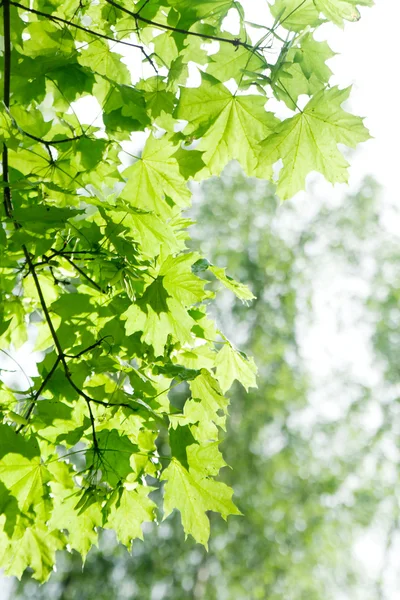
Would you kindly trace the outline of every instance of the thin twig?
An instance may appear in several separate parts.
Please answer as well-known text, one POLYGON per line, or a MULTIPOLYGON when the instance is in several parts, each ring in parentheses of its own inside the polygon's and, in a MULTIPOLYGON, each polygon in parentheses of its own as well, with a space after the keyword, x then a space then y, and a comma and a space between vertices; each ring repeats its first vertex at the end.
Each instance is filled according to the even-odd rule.
POLYGON ((159 29, 166 30, 185 35, 189 35, 205 39, 227 43, 236 47, 241 46, 249 50, 252 49, 252 45, 242 41, 238 38, 232 39, 200 33, 159 23, 146 18, 140 15, 140 12, 134 12, 120 5, 112 0, 106 0, 107 3, 111 5, 134 18, 136 21, 140 21, 159 29))
POLYGON ((75 355, 65 354, 66 357, 76 359, 83 355, 84 354, 94 349, 100 345, 107 337, 113 337, 110 335, 106 335, 96 342, 95 343, 76 354, 75 355))
POLYGON ((30 138, 36 141, 45 145, 46 146, 54 145, 66 143, 78 140, 85 136, 84 135, 84 134, 79 135, 71 137, 72 138, 65 138, 58 140, 46 140, 34 135, 18 127, 18 129, 20 129, 21 133, 30 138))
POLYGON ((91 406, 90 399, 85 398, 89 413, 91 424, 92 432, 93 444, 95 449, 98 454, 99 451, 99 447, 96 434, 95 425, 95 421, 91 406))
POLYGON ((145 7, 149 2, 151 0, 145 0, 145 1, 142 6, 138 9, 137 14, 139 15, 140 13, 145 7))
POLYGON ((34 280, 35 285, 39 298, 40 303, 48 326, 56 348, 59 357, 65 369, 68 370, 68 368, 61 345, 59 341, 50 316, 43 294, 38 277, 33 264, 32 260, 25 246, 24 248, 24 252, 27 264, 28 264, 29 270, 34 280))
POLYGON ((30 269, 33 278, 43 312, 57 351, 58 357, 63 367, 66 378, 72 387, 77 391, 80 396, 84 398, 87 404, 92 428, 93 444, 96 450, 98 450, 98 443, 96 435, 94 418, 90 404, 91 398, 84 393, 75 383, 72 379, 66 359, 65 355, 62 348, 56 332, 50 316, 38 278, 30 256, 26 249, 24 249, 26 259, 30 269))
POLYGON ((157 72, 158 72, 151 58, 142 45, 128 42, 108 36, 84 27, 73 22, 54 15, 31 8, 11 0, 7 0, 9 4, 31 13, 44 17, 54 22, 58 22, 68 26, 73 27, 86 33, 93 36, 134 48, 139 49, 155 70, 157 72))
POLYGON ((65 25, 70 26, 85 32, 85 33, 110 41, 132 47, 142 50, 142 46, 133 43, 120 40, 114 38, 89 29, 57 16, 34 9, 23 5, 19 3, 12 0, 8 0, 9 4, 31 13, 47 18, 55 22, 59 22, 65 25))
MULTIPOLYGON (((39 397, 45 388, 47 384, 51 378, 57 367, 60 361, 60 357, 58 355, 53 366, 46 376, 38 390, 35 394, 27 411, 24 417, 27 421, 28 420, 39 397)), ((26 425, 21 424, 16 430, 17 435, 26 425)))
POLYGON ((104 289, 95 282, 90 276, 85 273, 85 271, 75 264, 72 260, 72 259, 67 256, 64 256, 64 259, 72 265, 88 282, 96 289, 102 293, 107 293, 107 290, 104 289))
MULTIPOLYGON (((10 0, 4 0, 3 5, 3 26, 4 48, 3 102, 7 110, 9 109, 10 103, 10 89, 11 67, 11 48, 10 25, 10 0)), ((7 185, 4 188, 4 197, 3 202, 6 216, 12 219, 12 200, 10 187, 7 185)), ((8 184, 9 182, 8 151, 6 144, 3 144, 2 162, 3 178, 3 183, 8 184)))

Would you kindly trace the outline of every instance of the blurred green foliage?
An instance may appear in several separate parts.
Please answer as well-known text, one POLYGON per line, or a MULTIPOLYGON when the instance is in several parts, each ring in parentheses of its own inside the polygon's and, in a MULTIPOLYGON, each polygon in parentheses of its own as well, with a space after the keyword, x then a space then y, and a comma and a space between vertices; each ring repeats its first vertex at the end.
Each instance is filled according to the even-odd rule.
MULTIPOLYGON (((209 553, 190 539, 185 541, 176 513, 159 527, 150 525, 144 542, 134 541, 132 555, 116 543, 109 531, 103 534, 99 550, 92 549, 83 570, 79 555, 64 553, 58 557, 57 571, 42 588, 27 577, 11 592, 14 600, 94 600, 126 599, 157 600, 327 600, 340 597, 355 599, 363 580, 351 549, 358 535, 376 519, 393 534, 397 521, 393 471, 398 474, 384 449, 394 435, 399 412, 394 385, 398 378, 398 352, 400 344, 400 243, 383 231, 378 187, 370 180, 365 181, 358 192, 339 204, 316 201, 314 211, 304 211, 305 203, 279 205, 270 185, 241 175, 232 165, 221 179, 208 182, 198 190, 193 215, 199 222, 193 229, 193 247, 200 248, 208 259, 250 286, 257 299, 246 308, 227 291, 219 295, 215 316, 222 329, 244 350, 255 357, 259 370, 258 389, 246 394, 238 383, 232 390, 229 426, 223 445, 224 456, 233 469, 224 469, 224 479, 234 488, 236 501, 244 516, 223 521, 213 517, 209 553), (337 391, 349 400, 338 418, 329 419, 315 413, 310 398, 324 391, 315 387, 299 349, 299 322, 312 327, 314 293, 320 272, 330 263, 338 264, 347 276, 359 277, 365 284, 354 300, 361 305, 360 320, 370 326, 371 352, 381 378, 372 386, 344 372, 338 374, 337 391), (363 418, 373 405, 382 417, 366 428, 363 418), (379 521, 380 508, 386 501, 384 522, 379 521)), ((363 590, 363 600, 382 598, 382 580, 363 590)), ((186 393, 182 384, 173 401, 177 403, 186 393)))

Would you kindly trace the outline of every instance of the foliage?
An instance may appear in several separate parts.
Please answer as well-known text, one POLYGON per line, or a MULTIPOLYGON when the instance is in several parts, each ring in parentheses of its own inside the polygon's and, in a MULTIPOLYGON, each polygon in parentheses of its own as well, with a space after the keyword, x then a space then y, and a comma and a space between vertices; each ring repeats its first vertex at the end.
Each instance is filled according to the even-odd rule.
MULTIPOLYGON (((182 600, 246 600, 260 598, 300 600, 305 597, 320 600, 342 597, 376 599, 376 588, 365 572, 359 573, 351 550, 360 528, 369 527, 380 505, 392 528, 394 520, 388 504, 395 500, 389 462, 383 453, 391 436, 389 428, 393 422, 395 440, 397 402, 387 401, 388 416, 383 425, 375 418, 376 431, 363 424, 371 405, 380 406, 384 388, 368 384, 366 376, 359 383, 353 373, 334 372, 314 388, 301 356, 302 340, 298 333, 302 320, 308 329, 317 315, 312 307, 314 284, 320 288, 320 277, 332 264, 340 266, 340 273, 349 271, 362 281, 361 294, 370 278, 364 267, 390 253, 398 265, 394 247, 377 218, 381 210, 376 186, 366 181, 357 194, 346 198, 336 207, 315 203, 315 215, 308 220, 297 203, 279 204, 269 184, 246 178, 229 168, 222 177, 205 183, 193 210, 199 224, 193 229, 193 243, 213 260, 250 283, 258 298, 247 308, 227 291, 218 295, 214 308, 216 321, 247 352, 253 354, 259 368, 258 387, 247 395, 240 384, 233 386, 224 453, 234 468, 224 472, 224 481, 235 489, 235 497, 244 517, 223 522, 214 517, 208 552, 184 538, 176 515, 157 528, 149 525, 144 541, 134 541, 131 555, 107 532, 100 537, 100 547, 89 552, 84 569, 77 553, 62 553, 57 562, 57 569, 46 586, 36 586, 28 577, 11 591, 12 598, 45 600, 107 598, 182 600), (351 405, 336 418, 324 417, 319 411, 322 405, 335 408, 342 399, 351 405), (326 389, 334 385, 332 396, 326 398, 326 389), (370 470, 376 460, 376 470, 370 470)), ((349 285, 362 307, 356 309, 364 324, 371 318, 370 304, 349 285)), ((378 325, 381 336, 391 331, 391 319, 385 314, 378 325)), ((176 387, 171 401, 177 405, 184 390, 176 387)), ((348 301, 335 301, 338 310, 344 311, 348 301)), ((381 315, 384 300, 371 311, 381 315)), ((391 363, 396 366, 396 352, 391 363)))
POLYGON ((219 265, 213 265, 186 247, 188 221, 181 214, 190 204, 188 181, 220 173, 230 159, 237 159, 249 175, 271 179, 274 165, 281 158, 284 164, 278 183, 283 198, 297 192, 309 171, 318 170, 334 181, 345 181, 346 162, 337 148, 338 142, 351 146, 369 137, 360 120, 340 108, 348 93, 328 86, 329 71, 323 62, 331 55, 324 42, 319 54, 311 32, 327 18, 337 23, 358 17, 357 4, 371 4, 370 0, 307 0, 293 6, 272 6, 274 21, 254 44, 240 4, 233 0, 194 3, 183 0, 155 0, 133 3, 36 1, 27 5, 5 0, 2 5, 3 31, 3 100, 0 125, 4 199, 0 240, 1 346, 4 352, 22 345, 32 334, 42 355, 37 376, 25 388, 2 385, 0 462, 2 563, 7 573, 20 576, 29 565, 35 578, 43 582, 52 571, 56 550, 68 546, 85 557, 101 527, 116 530, 119 540, 129 546, 141 534, 143 522, 157 519, 157 504, 148 496, 164 481, 164 518, 176 508, 181 512, 184 533, 207 545, 209 512, 240 514, 231 499, 233 490, 215 478, 224 463, 217 446, 220 430, 225 428, 228 401, 223 394, 236 378, 247 388, 255 385, 255 364, 226 339, 206 313, 213 292, 205 286, 210 273, 245 301, 253 294, 230 278, 219 265), (271 94, 297 110, 294 117, 281 121, 264 108, 271 94), (88 97, 100 113, 86 126, 78 119, 80 102, 88 97), (241 22, 238 38, 223 31, 223 20, 231 9, 241 22), (171 400, 171 389, 185 381, 190 394, 176 407, 171 400), (131 155, 132 143, 142 131, 148 135, 140 157, 131 155), (193 88, 187 70, 195 62, 202 73, 200 86, 193 88), (304 112, 298 109, 296 99, 306 86, 312 97, 304 112), (279 46, 279 57, 273 64, 269 54, 271 40, 279 46), (121 57, 127 47, 135 69, 132 74, 121 57), (224 84, 233 79, 237 83, 234 93, 224 84), (290 30, 285 42, 280 35, 282 27, 290 30), (162 438, 167 440, 165 453, 159 450, 162 438), (216 53, 208 52, 216 41, 220 45, 216 53), (293 80, 293 90, 287 90, 286 80, 293 80))

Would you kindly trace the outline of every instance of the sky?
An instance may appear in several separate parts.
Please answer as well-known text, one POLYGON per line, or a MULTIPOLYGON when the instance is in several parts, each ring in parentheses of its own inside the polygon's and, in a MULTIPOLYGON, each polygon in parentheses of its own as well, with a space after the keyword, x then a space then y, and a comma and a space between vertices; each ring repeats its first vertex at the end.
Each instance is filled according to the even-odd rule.
MULTIPOLYGON (((365 176, 372 175, 383 187, 383 197, 388 204, 398 202, 398 178, 400 154, 397 145, 400 138, 400 120, 397 115, 400 93, 400 81, 397 55, 400 17, 400 0, 376 0, 376 7, 361 9, 362 19, 356 23, 347 23, 343 30, 332 25, 322 26, 318 39, 327 39, 333 50, 339 54, 328 62, 334 73, 331 82, 342 87, 353 85, 350 103, 351 112, 365 117, 365 122, 373 138, 360 146, 350 159, 350 190, 354 191, 365 176)), ((337 352, 334 347, 347 348, 349 355, 354 354, 354 344, 362 347, 362 338, 354 337, 354 331, 347 340, 335 339, 334 327, 329 337, 330 355, 324 355, 321 351, 315 367, 322 370, 337 352)), ((371 538, 362 541, 363 546, 359 553, 367 568, 373 569, 379 558, 379 541, 371 538)), ((323 310, 319 317, 320 323, 305 341, 305 350, 311 360, 313 349, 318 346, 322 330, 326 329, 328 315, 323 310), (321 330, 321 318, 324 325, 321 330)), ((311 176, 310 181, 316 181, 319 195, 332 197, 348 193, 348 187, 342 184, 334 188, 320 177, 311 176)), ((240 0, 245 8, 247 18, 252 21, 260 21, 260 16, 267 10, 265 0, 240 0)), ((34 374, 30 345, 26 345, 18 354, 17 358, 25 367, 28 375, 34 374)), ((400 234, 400 223, 388 212, 386 227, 400 234)), ((400 592, 393 588, 387 600, 400 600, 400 592)), ((296 200, 307 206, 307 195, 301 192, 296 200)), ((319 302, 322 308, 326 302, 322 295, 319 302)))
MULTIPOLYGON (((317 39, 326 39, 337 56, 329 60, 328 64, 334 73, 330 83, 344 87, 353 85, 350 101, 351 110, 356 114, 365 117, 365 123, 374 139, 362 144, 352 158, 350 170, 350 187, 355 188, 365 175, 372 174, 384 186, 386 194, 396 195, 398 165, 400 154, 396 147, 396 141, 400 139, 400 119, 396 118, 399 104, 400 80, 398 73, 397 57, 400 14, 400 2, 396 0, 376 0, 376 5, 372 8, 361 7, 360 11, 362 16, 361 20, 355 23, 346 23, 343 30, 332 24, 321 26, 317 39)), ((265 9, 265 0, 241 0, 249 20, 260 21, 260 16, 265 9)), ((332 187, 329 183, 324 190, 329 193, 332 187)), ((338 185, 344 192, 348 191, 344 185, 338 185)))
MULTIPOLYGON (((327 62, 334 73, 330 83, 341 88, 352 85, 352 92, 346 109, 365 118, 364 124, 369 128, 372 138, 350 154, 349 184, 332 185, 314 173, 307 178, 308 191, 313 190, 313 195, 336 204, 343 196, 356 191, 365 176, 373 176, 382 187, 382 200, 384 207, 384 228, 400 237, 400 221, 389 208, 399 202, 398 180, 400 153, 397 147, 400 136, 400 120, 397 115, 400 93, 400 78, 398 74, 397 52, 400 17, 400 2, 396 0, 377 0, 374 8, 361 8, 362 19, 355 23, 346 23, 343 30, 331 24, 322 26, 315 37, 319 40, 326 40, 337 55, 327 62)), ((374 367, 374 357, 369 351, 369 330, 367 325, 361 327, 349 299, 353 290, 359 296, 364 294, 365 279, 358 282, 341 277, 333 264, 321 268, 315 290, 313 305, 313 326, 301 333, 302 354, 315 380, 317 391, 313 410, 324 412, 327 420, 337 418, 341 407, 340 399, 327 395, 324 402, 321 397, 323 382, 334 378, 335 369, 347 368, 353 378, 364 381, 372 386, 379 375, 374 367), (338 311, 347 313, 345 327, 338 327, 338 311)), ((355 556, 364 564, 365 580, 379 576, 385 557, 385 541, 380 530, 371 529, 355 543, 355 556)), ((385 600, 400 600, 398 572, 400 539, 392 554, 395 558, 388 571, 385 600)), ((266 0, 242 0, 248 20, 260 22, 266 0)), ((313 212, 313 207, 309 205, 310 196, 307 191, 298 193, 291 201, 299 204, 305 212, 313 212)), ((369 426, 379 425, 379 415, 371 413, 369 426)), ((346 596, 337 600, 353 600, 346 596)))

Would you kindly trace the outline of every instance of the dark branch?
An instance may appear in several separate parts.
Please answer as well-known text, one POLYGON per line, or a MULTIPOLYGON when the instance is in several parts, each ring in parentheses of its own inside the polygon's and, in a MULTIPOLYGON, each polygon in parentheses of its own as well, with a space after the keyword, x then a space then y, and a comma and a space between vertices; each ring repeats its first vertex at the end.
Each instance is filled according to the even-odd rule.
MULTIPOLYGON (((9 0, 4 0, 3 5, 3 26, 4 48, 3 93, 3 101, 6 108, 8 109, 10 105, 10 89, 11 67, 11 49, 10 26, 10 4, 9 0)), ((12 219, 12 203, 11 190, 9 186, 5 185, 3 202, 6 216, 12 219)), ((8 149, 5 143, 3 145, 2 162, 3 178, 3 182, 8 185, 9 182, 8 149)))
POLYGON ((86 402, 88 407, 92 430, 93 444, 96 450, 98 450, 98 443, 96 435, 94 418, 90 404, 91 398, 78 388, 72 379, 65 356, 50 316, 37 275, 30 256, 25 247, 24 250, 25 256, 34 280, 35 285, 43 312, 57 351, 58 359, 61 363, 63 367, 65 375, 69 383, 86 402))
POLYGON ((68 372, 68 368, 63 351, 55 330, 47 307, 34 265, 28 251, 27 251, 26 247, 23 247, 25 257, 31 274, 34 280, 35 285, 39 298, 40 303, 48 326, 57 351, 59 357, 63 365, 63 366, 68 372))
POLYGON ((94 349, 100 345, 107 337, 113 337, 110 335, 108 335, 103 337, 99 340, 90 346, 81 351, 75 355, 65 354, 66 357, 76 359, 83 355, 84 354, 94 349))
MULTIPOLYGON (((27 421, 28 420, 38 399, 40 395, 44 390, 47 384, 50 380, 56 369, 60 361, 60 357, 58 355, 53 366, 46 376, 41 385, 37 391, 32 399, 31 403, 24 417, 27 421)), ((16 433, 19 433, 26 425, 21 425, 17 428, 16 433)))
POLYGON ((162 30, 166 30, 185 35, 188 35, 220 42, 227 43, 236 47, 241 46, 249 50, 253 49, 252 45, 235 38, 236 39, 231 39, 218 36, 210 35, 174 27, 169 25, 156 22, 146 18, 140 15, 140 9, 138 12, 134 12, 120 5, 112 0, 106 0, 107 3, 111 5, 134 18, 136 22, 139 21, 160 29, 162 30))
POLYGON ((72 260, 72 259, 67 256, 64 256, 64 259, 70 263, 76 270, 79 273, 96 289, 102 293, 107 293, 107 290, 104 289, 95 282, 90 276, 85 273, 85 271, 75 264, 72 260))
POLYGON ((99 451, 99 446, 96 434, 95 425, 95 421, 91 406, 90 400, 89 398, 87 399, 85 398, 89 413, 91 424, 92 432, 93 444, 96 452, 98 453, 99 451))
POLYGON ((139 15, 140 13, 145 7, 149 2, 151 0, 145 0, 145 1, 142 6, 138 9, 137 14, 139 15))
POLYGON ((45 146, 49 146, 54 145, 66 143, 78 140, 85 136, 83 134, 71 137, 72 138, 65 138, 58 140, 51 140, 53 141, 43 139, 27 132, 23 130, 18 127, 22 134, 36 141, 45 145, 45 146))
POLYGON ((128 42, 111 37, 92 30, 79 25, 75 23, 54 15, 37 10, 23 5, 17 2, 12 1, 8 0, 9 4, 31 13, 44 17, 55 22, 58 22, 68 26, 70 26, 82 31, 90 35, 94 36, 110 41, 138 49, 145 55, 148 60, 149 58, 143 47, 141 45, 128 42))

